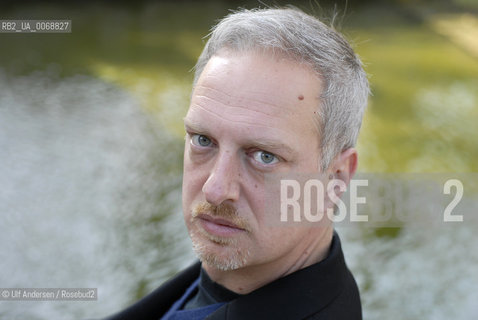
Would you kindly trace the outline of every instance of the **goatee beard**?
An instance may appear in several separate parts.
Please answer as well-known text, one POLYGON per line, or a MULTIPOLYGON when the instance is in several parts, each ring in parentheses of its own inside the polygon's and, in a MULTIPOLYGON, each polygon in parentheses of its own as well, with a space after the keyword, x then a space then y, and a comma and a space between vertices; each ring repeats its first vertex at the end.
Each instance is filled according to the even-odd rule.
POLYGON ((247 221, 238 215, 237 211, 231 204, 225 203, 218 206, 213 205, 207 202, 202 202, 195 205, 192 211, 191 220, 192 229, 190 231, 190 237, 192 241, 194 250, 200 261, 214 268, 225 271, 235 270, 245 266, 247 264, 250 253, 248 249, 239 247, 237 238, 233 238, 219 237, 211 234, 198 225, 198 216, 202 214, 223 218, 235 224, 235 225, 249 233, 251 229, 247 221), (216 245, 221 245, 223 253, 217 252, 216 245), (208 243, 208 240, 215 244, 208 243))

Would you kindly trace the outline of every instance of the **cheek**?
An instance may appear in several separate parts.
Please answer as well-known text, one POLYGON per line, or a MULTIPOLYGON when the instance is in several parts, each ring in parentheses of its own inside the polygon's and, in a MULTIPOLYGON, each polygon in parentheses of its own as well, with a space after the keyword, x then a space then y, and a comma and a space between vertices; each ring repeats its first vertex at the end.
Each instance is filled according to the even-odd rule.
POLYGON ((242 194, 254 218, 253 218, 257 224, 258 230, 262 233, 269 230, 273 232, 276 227, 282 228, 280 221, 280 216, 278 211, 280 208, 280 199, 278 195, 280 195, 280 189, 275 188, 276 184, 271 182, 272 179, 268 178, 265 175, 260 177, 254 176, 248 176, 249 178, 244 183, 243 194, 242 194))
POLYGON ((297 235, 292 228, 285 226, 279 226, 268 226, 262 227, 256 235, 256 244, 255 248, 256 254, 268 259, 275 259, 293 251, 298 243, 297 235))
POLYGON ((184 214, 187 214, 191 208, 192 204, 200 200, 203 200, 202 193, 202 188, 208 177, 207 173, 208 171, 204 168, 199 168, 195 165, 185 156, 184 160, 183 175, 182 194, 183 208, 184 214))
POLYGON ((189 202, 193 200, 195 196, 196 198, 197 193, 201 192, 202 186, 202 185, 199 179, 194 174, 194 172, 188 171, 185 167, 183 174, 183 186, 182 184, 183 199, 185 202, 189 202))
POLYGON ((263 219, 265 211, 265 192, 264 194, 265 187, 264 182, 262 177, 257 177, 250 173, 245 169, 240 175, 241 179, 240 183, 241 187, 241 196, 247 203, 250 209, 258 221, 264 220, 263 219))

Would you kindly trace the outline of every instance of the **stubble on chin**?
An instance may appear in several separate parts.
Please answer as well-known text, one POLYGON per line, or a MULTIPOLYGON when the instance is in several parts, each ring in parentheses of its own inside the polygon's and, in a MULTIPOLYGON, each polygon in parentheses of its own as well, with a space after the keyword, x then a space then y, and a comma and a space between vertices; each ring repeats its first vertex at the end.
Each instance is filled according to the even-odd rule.
POLYGON ((206 214, 227 219, 245 230, 249 233, 250 228, 246 220, 238 216, 234 206, 227 204, 222 204, 217 207, 206 202, 198 203, 193 209, 191 217, 189 234, 192 241, 192 245, 193 249, 200 261, 211 267, 224 271, 229 271, 238 269, 244 267, 247 263, 251 252, 246 248, 242 248, 237 238, 230 238, 220 237, 210 234, 199 225, 197 216, 201 214, 206 214))

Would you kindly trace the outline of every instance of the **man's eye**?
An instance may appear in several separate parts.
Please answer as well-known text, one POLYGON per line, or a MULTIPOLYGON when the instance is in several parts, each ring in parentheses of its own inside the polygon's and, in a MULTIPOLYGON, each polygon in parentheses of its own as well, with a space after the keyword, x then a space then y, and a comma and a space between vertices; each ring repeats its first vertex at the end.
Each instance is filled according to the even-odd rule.
POLYGON ((207 147, 211 145, 212 143, 211 138, 210 140, 207 136, 195 134, 196 135, 193 135, 191 139, 191 143, 194 145, 202 147, 207 147))
POLYGON ((277 163, 279 161, 277 157, 273 154, 265 151, 257 151, 253 153, 253 158, 260 163, 269 165, 277 163))

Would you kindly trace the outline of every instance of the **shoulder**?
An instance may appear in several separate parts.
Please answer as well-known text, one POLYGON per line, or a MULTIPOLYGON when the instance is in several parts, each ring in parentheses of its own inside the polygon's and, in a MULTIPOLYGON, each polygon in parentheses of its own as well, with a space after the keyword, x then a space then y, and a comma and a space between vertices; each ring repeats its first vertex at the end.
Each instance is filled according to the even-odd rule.
POLYGON ((359 291, 353 276, 348 269, 342 290, 332 301, 321 309, 312 314, 305 319, 312 320, 341 319, 346 320, 362 320, 362 312, 359 291))

